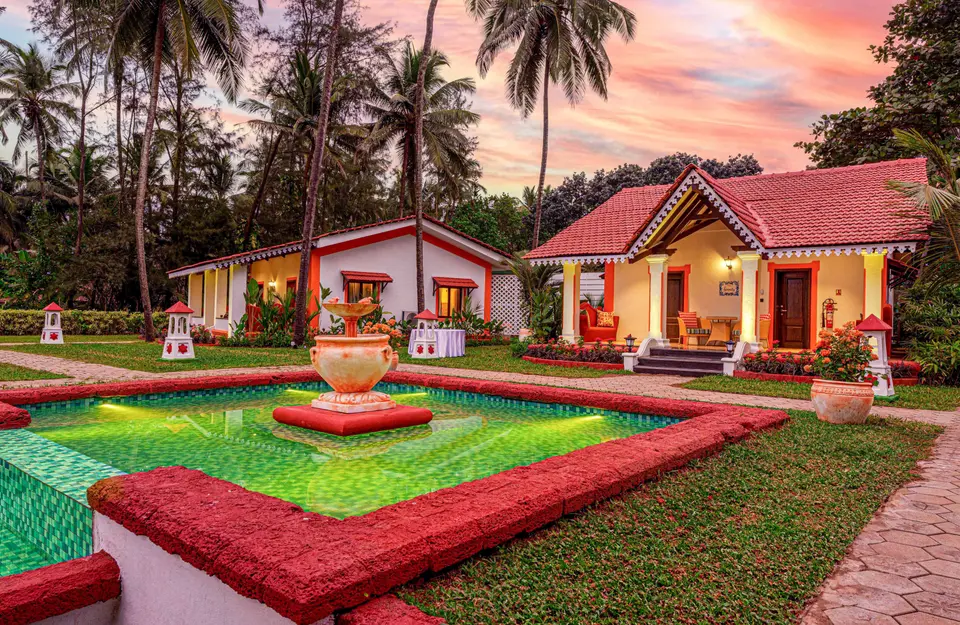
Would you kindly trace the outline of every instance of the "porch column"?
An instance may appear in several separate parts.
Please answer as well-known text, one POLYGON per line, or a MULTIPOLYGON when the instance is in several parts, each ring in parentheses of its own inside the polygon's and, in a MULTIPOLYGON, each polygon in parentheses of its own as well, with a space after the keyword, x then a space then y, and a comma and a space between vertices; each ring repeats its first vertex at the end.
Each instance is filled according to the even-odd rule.
POLYGON ((244 296, 246 289, 248 270, 248 265, 234 265, 229 268, 230 276, 229 296, 228 327, 228 332, 232 337, 235 326, 243 332, 244 328, 239 328, 241 318, 245 313, 245 301, 244 296))
POLYGON ((758 336, 758 275, 760 255, 752 251, 742 251, 737 253, 741 263, 742 272, 741 293, 741 334, 740 341, 750 344, 754 348, 759 347, 758 336))
POLYGON ((863 312, 864 318, 874 315, 879 319, 883 319, 882 308, 886 297, 885 288, 886 250, 880 252, 862 253, 864 264, 864 307, 863 312))
POLYGON ((667 275, 667 262, 670 256, 666 254, 656 254, 645 257, 649 265, 650 279, 650 306, 648 338, 654 339, 662 345, 668 343, 666 336, 666 310, 665 283, 667 275))
POLYGON ((563 310, 562 339, 569 342, 574 342, 579 334, 579 318, 580 284, 581 267, 579 263, 567 262, 563 264, 563 288, 562 292, 563 310))

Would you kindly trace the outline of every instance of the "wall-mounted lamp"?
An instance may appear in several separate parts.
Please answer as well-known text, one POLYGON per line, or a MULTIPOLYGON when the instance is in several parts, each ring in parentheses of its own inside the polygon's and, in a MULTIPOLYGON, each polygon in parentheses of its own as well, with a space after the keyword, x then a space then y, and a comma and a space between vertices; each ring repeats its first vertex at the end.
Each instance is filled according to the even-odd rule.
POLYGON ((276 290, 277 286, 277 280, 273 280, 268 282, 268 287, 273 290, 276 290))
POLYGON ((732 257, 726 257, 724 260, 724 264, 728 271, 732 271, 733 267, 734 261, 732 257))

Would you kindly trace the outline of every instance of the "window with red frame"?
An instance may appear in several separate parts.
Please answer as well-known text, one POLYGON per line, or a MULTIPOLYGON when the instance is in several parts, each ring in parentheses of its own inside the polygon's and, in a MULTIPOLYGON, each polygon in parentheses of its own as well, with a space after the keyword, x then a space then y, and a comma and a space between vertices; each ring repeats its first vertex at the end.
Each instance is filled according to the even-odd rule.
POLYGON ((380 283, 368 282, 351 281, 347 283, 346 295, 347 303, 355 303, 367 297, 374 299, 379 299, 380 283))
POLYGON ((462 312, 463 309, 464 299, 466 289, 455 287, 439 287, 437 290, 437 316, 441 318, 450 318, 453 314, 462 312))

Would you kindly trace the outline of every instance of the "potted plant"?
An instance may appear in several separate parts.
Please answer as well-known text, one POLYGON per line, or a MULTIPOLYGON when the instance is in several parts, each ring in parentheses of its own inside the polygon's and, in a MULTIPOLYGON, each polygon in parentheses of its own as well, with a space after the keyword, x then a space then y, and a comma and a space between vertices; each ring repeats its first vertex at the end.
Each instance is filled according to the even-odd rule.
POLYGON ((852 321, 840 328, 821 331, 813 362, 809 366, 816 376, 811 391, 811 397, 818 419, 836 424, 861 424, 866 420, 874 401, 873 387, 877 381, 876 377, 866 369, 873 358, 873 351, 864 334, 857 329, 852 321))

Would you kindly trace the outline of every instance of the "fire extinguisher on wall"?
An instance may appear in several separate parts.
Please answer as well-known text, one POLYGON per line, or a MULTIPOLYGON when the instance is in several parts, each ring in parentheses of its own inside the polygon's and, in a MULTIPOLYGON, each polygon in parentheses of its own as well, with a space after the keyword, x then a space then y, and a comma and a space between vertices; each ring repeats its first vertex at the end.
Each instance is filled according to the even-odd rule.
POLYGON ((836 302, 832 298, 828 298, 822 302, 822 315, 821 324, 824 329, 832 329, 834 326, 834 314, 837 308, 836 302))

